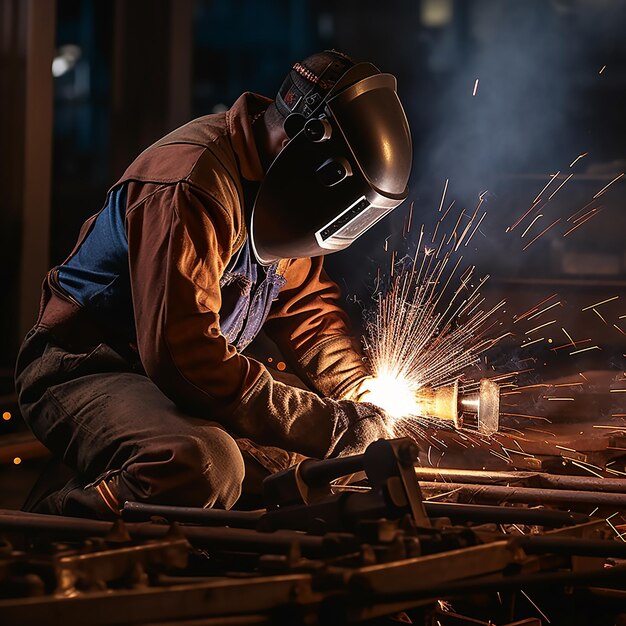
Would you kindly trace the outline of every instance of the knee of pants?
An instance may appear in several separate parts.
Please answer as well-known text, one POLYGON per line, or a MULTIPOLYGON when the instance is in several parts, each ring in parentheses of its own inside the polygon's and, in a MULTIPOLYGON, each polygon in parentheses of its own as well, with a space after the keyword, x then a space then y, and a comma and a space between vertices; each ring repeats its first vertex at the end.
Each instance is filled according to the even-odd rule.
POLYGON ((201 436, 193 434, 159 437, 160 441, 152 440, 124 470, 121 478, 128 477, 138 500, 185 506, 231 508, 239 497, 245 473, 244 461, 237 445, 232 437, 218 427, 201 432, 201 436))

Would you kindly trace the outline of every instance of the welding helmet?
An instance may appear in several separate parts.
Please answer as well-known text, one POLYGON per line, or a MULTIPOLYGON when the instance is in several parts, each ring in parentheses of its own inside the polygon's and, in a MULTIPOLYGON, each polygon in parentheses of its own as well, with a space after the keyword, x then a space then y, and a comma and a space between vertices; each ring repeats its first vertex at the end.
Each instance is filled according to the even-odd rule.
POLYGON ((289 141, 272 163, 260 185, 251 216, 250 235, 255 256, 261 264, 268 265, 284 258, 311 257, 323 255, 346 248, 358 237, 406 199, 412 160, 411 136, 406 116, 397 94, 395 76, 381 72, 371 63, 353 63, 338 52, 320 54, 332 55, 326 71, 319 76, 307 69, 306 60, 291 70, 298 77, 308 79, 312 86, 306 91, 306 80, 299 83, 288 77, 276 99, 276 107, 285 119, 284 125, 289 141), (331 82, 332 86, 325 93, 319 88, 331 82))

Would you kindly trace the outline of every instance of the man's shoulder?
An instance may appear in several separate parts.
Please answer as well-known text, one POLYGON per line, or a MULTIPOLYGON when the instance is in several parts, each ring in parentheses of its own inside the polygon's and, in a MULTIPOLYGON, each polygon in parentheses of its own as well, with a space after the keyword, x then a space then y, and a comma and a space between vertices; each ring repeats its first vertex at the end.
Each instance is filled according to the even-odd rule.
POLYGON ((240 176, 238 170, 236 157, 229 138, 224 114, 220 113, 197 118, 171 132, 142 152, 127 169, 119 182, 134 180, 144 182, 171 184, 184 181, 213 193, 225 192, 234 193, 240 186, 240 176))

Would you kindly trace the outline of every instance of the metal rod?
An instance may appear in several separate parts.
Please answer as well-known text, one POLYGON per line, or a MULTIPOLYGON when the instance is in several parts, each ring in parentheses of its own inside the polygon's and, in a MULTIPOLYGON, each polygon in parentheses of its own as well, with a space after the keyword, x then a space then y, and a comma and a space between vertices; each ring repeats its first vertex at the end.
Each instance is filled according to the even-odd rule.
POLYGON ((482 523, 513 523, 554 527, 571 526, 588 522, 590 518, 586 515, 560 511, 541 509, 532 509, 516 507, 505 507, 486 505, 480 505, 434 502, 424 501, 426 513, 431 517, 449 517, 453 523, 468 521, 482 523))
POLYGON ((157 505, 126 501, 123 506, 122 516, 124 520, 132 522, 148 520, 153 517, 160 517, 172 521, 202 524, 204 526, 212 526, 246 528, 250 529, 255 528, 263 513, 251 511, 238 511, 162 505, 157 505))
POLYGON ((528 481, 533 487, 541 487, 613 493, 626 493, 626 484, 625 479, 603 478, 569 475, 556 475, 539 472, 493 471, 433 468, 420 467, 416 469, 418 480, 427 480, 439 482, 452 481, 460 483, 489 484, 496 482, 503 482, 528 481))
MULTIPOLYGON (((346 552, 356 549, 358 543, 352 535, 341 535, 335 534, 328 537, 314 537, 291 531, 278 531, 271 533, 261 533, 245 529, 231 528, 214 528, 194 526, 178 526, 186 539, 194 546, 204 548, 216 553, 231 552, 250 552, 262 554, 287 554, 296 543, 304 556, 317 557, 346 552)), ((48 534, 72 538, 90 536, 105 536, 111 532, 114 523, 104 521, 51 515, 36 514, 0 509, 0 529, 31 535, 35 534, 42 535, 48 534)), ((127 523, 124 527, 133 539, 158 539, 163 537, 169 532, 169 526, 160 524, 139 524, 127 523)))
POLYGON ((461 483, 444 483, 420 481, 420 486, 427 491, 443 492, 454 491, 457 496, 503 502, 514 502, 532 504, 554 504, 608 506, 620 509, 626 509, 626 493, 609 493, 590 491, 577 491, 561 489, 527 488, 523 487, 461 483))
MULTIPOLYGON (((424 502, 427 514, 431 517, 449 517, 453 523, 466 522, 491 523, 516 523, 554 527, 569 526, 588 522, 588 516, 580 514, 552 510, 449 503, 424 502)), ((205 525, 219 524, 243 528, 254 528, 264 514, 260 512, 223 511, 199 508, 155 505, 130 502, 124 504, 123 517, 131 521, 146 520, 154 516, 164 518, 171 522, 187 522, 205 525)))

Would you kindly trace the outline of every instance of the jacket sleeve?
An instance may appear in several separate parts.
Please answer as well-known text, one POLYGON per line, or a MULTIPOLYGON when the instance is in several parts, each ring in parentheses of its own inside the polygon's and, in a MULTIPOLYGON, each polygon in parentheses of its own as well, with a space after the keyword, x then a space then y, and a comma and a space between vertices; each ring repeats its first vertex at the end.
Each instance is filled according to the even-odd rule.
POLYGON ((279 347, 284 357, 301 378, 308 382, 324 396, 339 399, 357 399, 359 383, 369 375, 359 348, 358 341, 351 336, 348 317, 339 304, 340 291, 337 285, 330 280, 323 268, 323 256, 310 259, 295 259, 288 261, 280 268, 286 281, 265 325, 266 331, 279 347))
POLYGON ((194 414, 220 422, 234 435, 249 437, 261 444, 279 446, 311 456, 322 457, 354 450, 387 433, 384 415, 372 406, 367 411, 350 402, 337 402, 276 382, 262 364, 238 353, 220 332, 219 315, 221 300, 219 281, 236 241, 230 213, 213 198, 184 183, 162 187, 127 210, 127 223, 130 275, 139 353, 147 374, 163 392, 178 405, 194 414))

